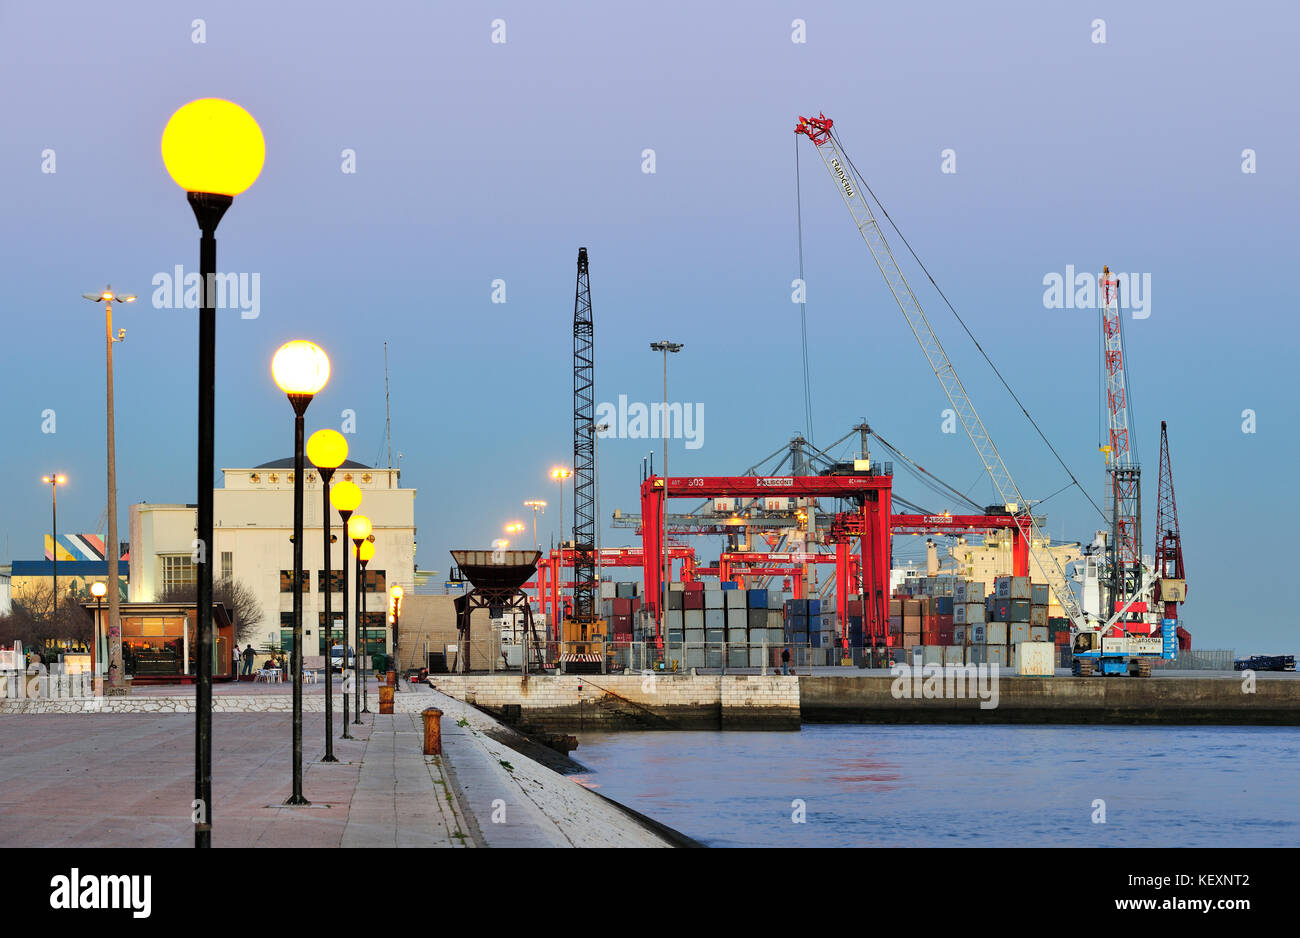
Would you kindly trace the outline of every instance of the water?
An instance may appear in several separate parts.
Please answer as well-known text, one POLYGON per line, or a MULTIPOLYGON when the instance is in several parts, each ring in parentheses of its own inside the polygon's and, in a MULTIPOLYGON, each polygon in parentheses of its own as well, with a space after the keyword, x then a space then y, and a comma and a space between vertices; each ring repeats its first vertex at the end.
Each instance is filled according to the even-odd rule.
POLYGON ((786 846, 1295 846, 1300 840, 1300 727, 931 726, 805 725, 801 732, 643 732, 582 734, 574 757, 592 770, 575 779, 712 847, 786 846), (797 799, 803 802, 807 823, 793 823, 797 799), (1104 800, 1105 823, 1093 823, 1102 810, 1095 801, 1104 800))

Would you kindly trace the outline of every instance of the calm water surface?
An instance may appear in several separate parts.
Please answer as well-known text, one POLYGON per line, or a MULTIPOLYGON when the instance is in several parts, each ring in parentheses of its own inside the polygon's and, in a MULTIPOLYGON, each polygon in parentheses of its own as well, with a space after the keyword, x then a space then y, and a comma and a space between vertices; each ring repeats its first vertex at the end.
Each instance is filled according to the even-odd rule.
POLYGON ((710 846, 1294 846, 1300 843, 1300 727, 1142 727, 805 725, 799 733, 701 732, 584 733, 574 757, 591 770, 575 779, 710 846), (796 798, 805 804, 806 823, 792 822, 796 798), (1096 799, 1105 801, 1105 823, 1093 823, 1096 799))

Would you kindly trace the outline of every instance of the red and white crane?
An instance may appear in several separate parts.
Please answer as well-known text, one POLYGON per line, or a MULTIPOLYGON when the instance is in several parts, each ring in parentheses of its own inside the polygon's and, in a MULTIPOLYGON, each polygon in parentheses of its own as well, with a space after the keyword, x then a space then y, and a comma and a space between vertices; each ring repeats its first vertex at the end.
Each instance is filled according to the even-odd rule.
POLYGON ((1022 495, 975 408, 955 369, 900 268, 866 197, 866 190, 832 131, 834 121, 821 114, 817 117, 800 117, 794 132, 809 138, 836 184, 857 228, 872 254, 889 288, 959 419, 972 442, 1003 504, 1015 519, 1032 555, 1046 576, 1062 607, 1077 629, 1088 628, 1082 609, 1056 557, 1044 546, 1049 542, 1029 510, 1029 503, 1022 495))

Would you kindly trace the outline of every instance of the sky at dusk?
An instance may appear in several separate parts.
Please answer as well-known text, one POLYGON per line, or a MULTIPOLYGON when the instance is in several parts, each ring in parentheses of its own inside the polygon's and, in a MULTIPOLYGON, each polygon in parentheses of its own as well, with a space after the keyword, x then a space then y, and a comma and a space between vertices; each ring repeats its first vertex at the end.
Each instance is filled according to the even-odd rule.
MULTIPOLYGON (((558 496, 548 468, 572 461, 572 320, 577 247, 590 251, 598 402, 660 400, 663 360, 647 344, 665 338, 686 345, 670 362, 669 399, 703 408, 701 445, 670 442, 672 475, 736 475, 801 432, 824 446, 864 419, 923 466, 983 504, 996 498, 968 437, 941 431, 946 400, 810 142, 799 137, 813 427, 805 425, 797 277, 795 118, 825 111, 854 161, 953 304, 1094 500, 1102 500, 1098 311, 1045 308, 1045 277, 1109 266, 1151 284, 1141 319, 1124 313, 1148 552, 1153 547, 1160 420, 1167 420, 1190 589, 1183 616, 1197 646, 1255 653, 1296 651, 1296 577, 1283 569, 1295 525, 1296 403, 1297 10, 1275 3, 704 3, 46 3, 0 0, 0 232, 4 309, 0 561, 39 559, 50 517, 42 473, 61 470, 60 530, 95 531, 105 508, 103 308, 80 297, 109 283, 142 299, 116 313, 128 339, 115 347, 120 539, 130 503, 195 501, 197 311, 154 305, 155 277, 198 268, 198 234, 190 207, 161 164, 158 139, 171 112, 194 97, 228 97, 254 114, 266 136, 266 168, 220 223, 218 270, 259 276, 258 314, 218 313, 216 465, 245 468, 292 453, 292 411, 268 373, 272 352, 287 339, 311 338, 332 357, 332 380, 307 411, 308 433, 356 413, 351 459, 384 465, 384 342, 388 343, 394 460, 416 497, 417 564, 446 572, 449 548, 488 546, 530 497, 550 500, 540 539, 558 534, 558 496), (57 432, 42 432, 44 411, 57 414, 57 432)), ((1045 499, 1070 481, 910 258, 907 275, 1022 491, 1045 499)), ((608 438, 600 441, 600 511, 636 511, 640 464, 657 440, 608 438)), ((1103 523, 1079 491, 1066 489, 1042 506, 1052 537, 1088 541, 1103 523)), ((898 493, 934 510, 957 509, 899 476, 898 493)), ((632 543, 632 532, 604 527, 605 546, 632 543)), ((922 556, 899 538, 899 558, 922 556)))

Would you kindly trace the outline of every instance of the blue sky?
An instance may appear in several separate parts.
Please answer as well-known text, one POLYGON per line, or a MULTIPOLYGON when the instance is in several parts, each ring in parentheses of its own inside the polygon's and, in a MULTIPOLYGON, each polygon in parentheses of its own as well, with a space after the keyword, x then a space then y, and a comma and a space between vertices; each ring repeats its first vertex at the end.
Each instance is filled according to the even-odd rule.
MULTIPOLYGON (((1265 562, 1298 516, 1287 491, 1297 453, 1292 374, 1296 176, 1294 10, 1284 4, 1039 3, 878 5, 784 2, 711 10, 696 4, 213 4, 196 11, 173 5, 4 2, 0 168, 0 274, 5 284, 3 519, 0 556, 36 558, 49 514, 39 475, 56 467, 72 478, 61 498, 61 528, 91 531, 104 509, 102 309, 79 298, 109 282, 145 298, 117 318, 129 338, 116 348, 121 537, 129 503, 194 501, 196 314, 148 304, 155 273, 197 266, 197 231, 183 195, 163 170, 157 144, 168 115, 193 97, 226 96, 254 113, 267 137, 267 166, 219 227, 219 269, 261 275, 260 316, 219 315, 217 464, 253 465, 291 452, 291 410, 269 378, 269 356, 287 338, 313 338, 332 356, 334 378, 307 413, 309 432, 357 411, 352 457, 383 462, 383 342, 389 342, 394 453, 417 496, 418 564, 446 571, 448 547, 485 545, 536 496, 559 503, 546 469, 571 457, 571 334, 575 249, 590 249, 599 401, 659 399, 662 363, 646 344, 662 337, 686 343, 671 365, 671 398, 705 405, 704 446, 671 449, 673 474, 738 473, 804 429, 798 310, 788 299, 796 267, 793 124, 800 113, 830 114, 847 150, 972 329, 1096 500, 1105 486, 1098 446, 1097 314, 1043 308, 1044 275, 1109 266, 1152 275, 1151 316, 1129 322, 1130 368, 1151 543, 1160 419, 1168 420, 1191 593, 1184 615, 1198 646, 1294 651, 1296 582, 1265 562), (939 172, 943 149, 956 150, 956 174, 939 172), (807 43, 790 42, 793 19, 806 21, 807 43), (41 433, 43 410, 57 411, 57 433, 41 433), (493 18, 506 20, 506 43, 491 42, 493 18), (343 149, 356 150, 356 173, 341 173, 343 149), (192 42, 193 17, 205 18, 206 43, 192 42), (507 303, 490 302, 496 278, 506 281, 507 303), (642 173, 643 149, 655 149, 656 173, 642 173), (1245 148, 1256 151, 1257 172, 1240 171, 1245 148), (1106 44, 1093 43, 1094 19, 1106 20, 1106 44), (1255 411, 1257 432, 1242 433, 1243 410, 1255 411), (56 151, 56 173, 41 172, 45 149, 56 151)), ((863 417, 927 468, 982 501, 994 497, 967 438, 939 432, 945 400, 824 170, 802 140, 804 241, 815 441, 830 442, 863 417)), ((915 268, 905 269, 1023 491, 1044 498, 1068 480, 915 268)), ((601 442, 601 509, 635 511, 640 459, 656 442, 612 439, 601 442)), ((1052 535, 1088 539, 1100 520, 1076 490, 1045 505, 1052 535)), ((606 530, 605 544, 626 543, 628 532, 606 530)))

